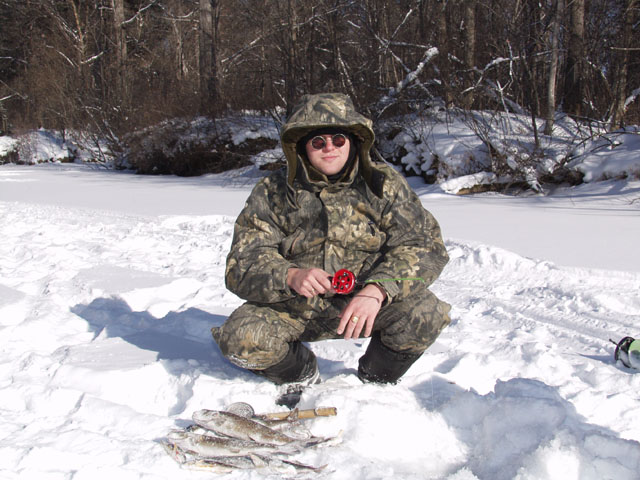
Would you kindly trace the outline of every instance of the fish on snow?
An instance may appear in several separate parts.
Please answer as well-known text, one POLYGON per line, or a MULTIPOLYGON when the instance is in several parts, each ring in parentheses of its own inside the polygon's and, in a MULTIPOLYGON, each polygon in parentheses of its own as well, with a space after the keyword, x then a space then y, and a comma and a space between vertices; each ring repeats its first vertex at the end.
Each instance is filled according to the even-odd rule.
POLYGON ((257 421, 229 412, 203 409, 194 412, 192 417, 194 422, 199 426, 220 435, 237 439, 256 442, 261 444, 274 445, 283 445, 304 442, 305 446, 311 446, 326 441, 326 439, 313 437, 302 441, 275 430, 257 421))
POLYGON ((292 454, 300 451, 307 446, 307 442, 296 441, 283 445, 264 444, 253 441, 243 440, 235 438, 219 437, 210 435, 185 431, 177 430, 169 433, 167 436, 168 443, 180 449, 195 455, 203 457, 236 456, 243 456, 251 454, 273 455, 274 454, 292 454))

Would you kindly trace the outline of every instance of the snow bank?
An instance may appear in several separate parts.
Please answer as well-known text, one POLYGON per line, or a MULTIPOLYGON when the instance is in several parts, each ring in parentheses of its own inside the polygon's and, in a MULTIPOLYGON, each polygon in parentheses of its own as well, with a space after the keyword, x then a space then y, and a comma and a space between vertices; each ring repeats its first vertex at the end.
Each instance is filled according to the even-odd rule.
POLYGON ((109 164, 111 159, 107 142, 102 139, 92 138, 88 135, 78 132, 71 131, 64 133, 54 130, 39 129, 15 137, 5 136, 0 136, 0 161, 15 162, 23 164, 54 163, 69 162, 88 163, 101 162, 109 164))
POLYGON ((470 189, 479 185, 491 185, 497 183, 498 177, 494 173, 488 172, 481 172, 474 174, 466 175, 442 182, 440 186, 444 192, 458 194, 461 190, 470 189))
POLYGON ((381 152, 385 158, 394 159, 407 175, 419 175, 431 183, 440 183, 445 191, 454 193, 480 185, 525 181, 538 191, 541 177, 553 176, 559 167, 582 173, 585 183, 610 179, 640 178, 640 127, 632 126, 620 131, 608 133, 603 130, 582 128, 566 116, 558 116, 552 135, 543 135, 544 120, 536 120, 537 144, 530 117, 524 115, 489 112, 474 112, 452 114, 440 111, 430 111, 421 117, 404 117, 386 122, 382 128, 391 138, 381 137, 380 142, 381 152))
POLYGON ((382 131, 399 132, 390 139, 379 138, 381 153, 387 159, 396 159, 406 174, 428 177, 439 182, 452 178, 476 173, 481 170, 490 168, 490 160, 485 146, 480 138, 458 117, 450 117, 440 111, 425 117, 405 117, 382 123, 380 127, 382 131))
POLYGON ((13 152, 17 149, 18 143, 17 139, 9 136, 0 136, 0 158, 4 157, 11 152, 13 152))
POLYGON ((584 174, 584 182, 590 182, 629 177, 634 178, 640 178, 640 127, 632 126, 622 130, 603 135, 587 142, 574 154, 576 158, 569 166, 584 174))
POLYGON ((24 135, 19 143, 18 151, 21 160, 25 163, 32 164, 42 162, 68 161, 70 157, 70 153, 65 141, 62 137, 59 132, 41 129, 24 135))

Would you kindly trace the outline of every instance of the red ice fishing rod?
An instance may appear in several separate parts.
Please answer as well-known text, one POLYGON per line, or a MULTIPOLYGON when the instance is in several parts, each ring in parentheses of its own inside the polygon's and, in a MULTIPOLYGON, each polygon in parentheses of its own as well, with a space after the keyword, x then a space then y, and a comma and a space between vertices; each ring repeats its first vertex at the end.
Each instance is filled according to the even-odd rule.
POLYGON ((399 278, 377 279, 371 279, 359 282, 357 281, 354 273, 346 269, 339 269, 332 278, 332 286, 336 293, 345 295, 351 293, 354 289, 356 285, 360 285, 372 283, 379 283, 395 281, 425 281, 425 279, 418 277, 405 277, 399 278))

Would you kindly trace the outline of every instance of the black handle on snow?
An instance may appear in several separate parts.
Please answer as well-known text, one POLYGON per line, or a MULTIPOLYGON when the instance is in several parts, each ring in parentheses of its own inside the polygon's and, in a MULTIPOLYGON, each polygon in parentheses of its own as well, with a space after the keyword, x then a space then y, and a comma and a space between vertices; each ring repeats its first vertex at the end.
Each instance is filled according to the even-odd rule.
POLYGON ((629 354, 629 349, 631 345, 635 340, 635 338, 628 336, 626 336, 617 343, 611 339, 609 339, 612 343, 616 345, 614 356, 615 361, 619 360, 628 368, 638 368, 632 364, 629 354))

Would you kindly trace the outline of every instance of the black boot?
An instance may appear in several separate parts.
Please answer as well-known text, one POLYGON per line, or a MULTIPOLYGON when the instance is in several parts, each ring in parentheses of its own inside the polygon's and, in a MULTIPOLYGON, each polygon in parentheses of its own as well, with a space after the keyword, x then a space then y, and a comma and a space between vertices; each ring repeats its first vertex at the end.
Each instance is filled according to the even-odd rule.
POLYGON ((317 361, 314 353, 299 342, 292 342, 290 346, 288 353, 282 361, 275 365, 263 370, 251 370, 257 374, 263 376, 275 383, 283 386, 279 396, 276 400, 277 405, 285 406, 292 409, 298 404, 305 387, 319 382, 319 373, 317 365, 317 361))
POLYGON ((277 384, 281 384, 297 382, 303 382, 314 376, 318 370, 316 357, 314 353, 300 342, 292 342, 288 352, 284 359, 277 364, 262 370, 253 370, 251 371, 277 384))
POLYGON ((423 354, 397 352, 388 348, 382 343, 379 332, 374 332, 369 345, 365 353, 359 360, 358 376, 364 383, 396 383, 399 378, 406 373, 410 366, 423 354))

